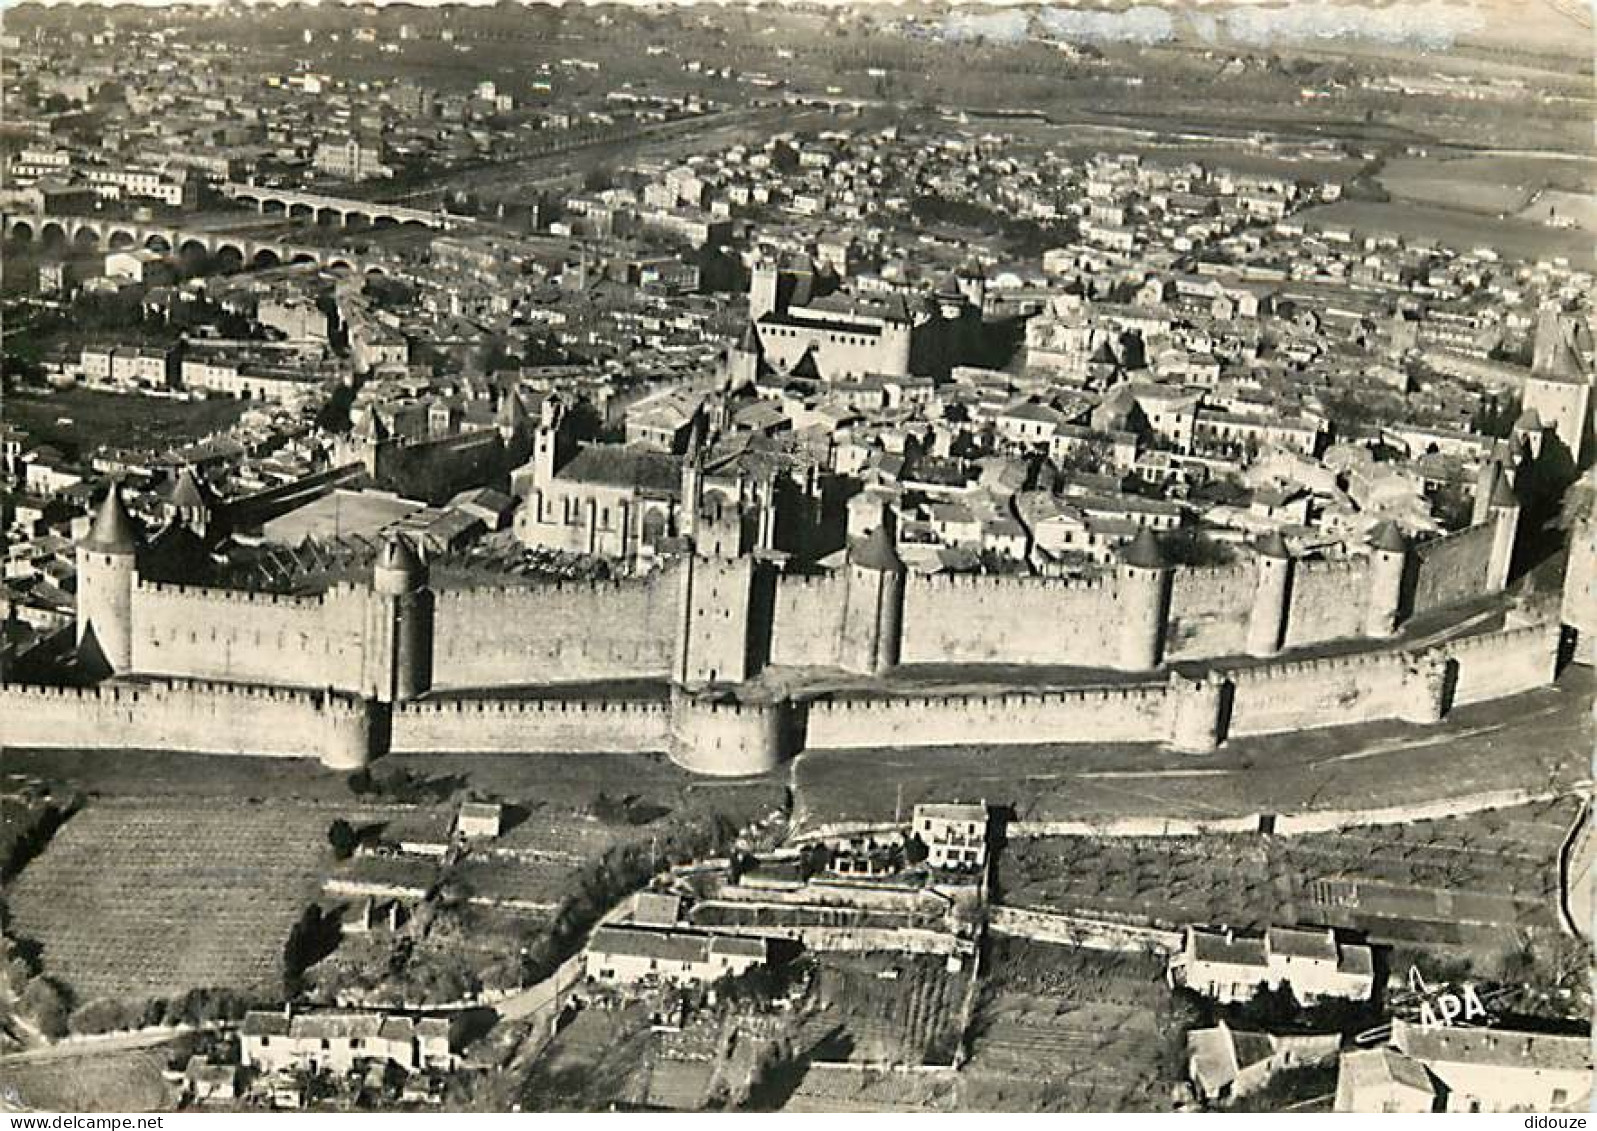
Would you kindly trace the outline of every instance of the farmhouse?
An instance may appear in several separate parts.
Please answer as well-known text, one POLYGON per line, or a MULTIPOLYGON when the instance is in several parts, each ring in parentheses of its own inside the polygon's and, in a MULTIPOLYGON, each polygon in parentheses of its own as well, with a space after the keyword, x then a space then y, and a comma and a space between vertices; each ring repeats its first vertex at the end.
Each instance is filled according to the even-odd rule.
POLYGON ((1442 1109, 1451 1112, 1477 1112, 1587 1110, 1591 1098, 1593 1060, 1589 1037, 1557 1035, 1509 1030, 1460 1027, 1425 1027, 1400 1019, 1394 1019, 1391 1047, 1425 1068, 1435 1082, 1442 1109))
POLYGON ((252 1011, 244 1017, 240 1030, 242 1064, 267 1073, 304 1069, 347 1072, 361 1064, 376 1061, 390 1062, 409 1072, 421 1069, 451 1070, 457 1065, 450 1022, 439 1018, 414 1019, 375 1013, 333 1012, 292 1015, 286 1012, 252 1011))
POLYGON ((627 985, 650 981, 701 984, 740 974, 769 961, 766 939, 622 926, 603 926, 594 931, 585 954, 586 976, 597 981, 627 985))
POLYGON ((1182 950, 1171 957, 1168 974, 1172 986, 1183 986, 1221 1002, 1249 1001, 1259 989, 1288 985, 1298 1000, 1306 1004, 1329 998, 1367 1000, 1374 989, 1373 954, 1368 946, 1339 944, 1332 929, 1269 928, 1261 938, 1238 938, 1232 931, 1217 932, 1189 926, 1182 950))
POLYGON ((1215 1101, 1235 1099, 1265 1087, 1273 1076, 1282 1070, 1314 1063, 1336 1055, 1340 1039, 1337 1034, 1295 1036, 1234 1030, 1223 1021, 1213 1028, 1190 1030, 1187 1035, 1188 1077, 1200 1099, 1215 1101))
POLYGON ((928 866, 941 870, 980 870, 986 863, 988 814, 985 802, 976 804, 924 804, 915 806, 913 817, 915 832, 928 847, 928 866))

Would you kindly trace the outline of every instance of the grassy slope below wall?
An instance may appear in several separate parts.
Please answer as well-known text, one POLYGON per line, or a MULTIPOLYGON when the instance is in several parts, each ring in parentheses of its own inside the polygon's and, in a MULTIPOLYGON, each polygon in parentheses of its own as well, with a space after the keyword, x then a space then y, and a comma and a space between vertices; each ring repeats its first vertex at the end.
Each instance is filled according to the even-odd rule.
POLYGON ((1023 820, 1093 819, 1140 815, 1211 818, 1271 812, 1378 807, 1518 787, 1540 790, 1589 777, 1593 731, 1589 708, 1594 680, 1590 669, 1570 668, 1555 687, 1458 710, 1435 728, 1385 722, 1234 741, 1212 756, 1177 755, 1153 745, 1059 744, 1033 747, 860 750, 802 754, 793 769, 797 823, 804 828, 840 821, 890 821, 902 786, 902 804, 961 799, 1013 806, 1023 820))

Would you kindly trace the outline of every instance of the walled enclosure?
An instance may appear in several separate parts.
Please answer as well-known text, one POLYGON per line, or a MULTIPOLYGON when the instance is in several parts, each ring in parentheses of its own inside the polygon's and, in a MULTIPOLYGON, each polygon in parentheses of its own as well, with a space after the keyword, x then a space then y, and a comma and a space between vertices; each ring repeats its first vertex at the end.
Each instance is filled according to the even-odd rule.
POLYGON ((435 752, 666 753, 689 770, 719 777, 766 773, 799 749, 867 751, 873 748, 1163 742, 1176 749, 1204 753, 1228 739, 1391 719, 1420 723, 1438 722, 1451 708, 1546 687, 1555 674, 1559 626, 1536 621, 1414 652, 1384 649, 1331 659, 1275 662, 1192 679, 1173 671, 1165 680, 1141 685, 1041 693, 821 699, 739 703, 727 697, 676 690, 668 702, 455 700, 387 704, 336 694, 186 682, 79 690, 10 686, 0 689, 0 746, 167 750, 319 758, 332 768, 352 769, 385 752, 416 754, 435 752))
POLYGON ((1380 719, 1437 720, 1452 706, 1513 694, 1550 682, 1556 660, 1556 626, 1523 625, 1415 654, 1377 648, 1330 660, 1276 662, 1226 671, 1225 656, 1272 657, 1283 648, 1390 632, 1409 615, 1497 592, 1506 577, 1517 507, 1494 506, 1483 524, 1409 551, 1394 530, 1379 532, 1369 553, 1338 561, 1293 561, 1278 542, 1239 564, 1212 569, 1168 569, 1145 537, 1111 575, 1087 581, 907 574, 887 539, 827 577, 784 575, 757 559, 714 560, 690 554, 640 580, 432 592, 422 563, 398 542, 386 546, 369 584, 335 586, 320 597, 296 598, 154 584, 139 579, 129 520, 113 497, 79 550, 79 635, 115 675, 157 676, 174 682, 76 692, 7 688, 0 743, 312 756, 345 768, 386 752, 664 752, 692 771, 717 775, 765 773, 798 749, 1164 741, 1177 750, 1208 751, 1227 738, 1380 719), (1039 693, 740 702, 726 691, 773 663, 878 675, 898 664, 1058 665, 1147 673, 1146 683, 1039 693), (491 689, 627 679, 670 679, 671 702, 494 699, 491 689), (1216 673, 1198 680, 1164 668, 1166 662, 1216 660, 1216 673), (433 689, 455 692, 447 701, 426 698, 433 689))

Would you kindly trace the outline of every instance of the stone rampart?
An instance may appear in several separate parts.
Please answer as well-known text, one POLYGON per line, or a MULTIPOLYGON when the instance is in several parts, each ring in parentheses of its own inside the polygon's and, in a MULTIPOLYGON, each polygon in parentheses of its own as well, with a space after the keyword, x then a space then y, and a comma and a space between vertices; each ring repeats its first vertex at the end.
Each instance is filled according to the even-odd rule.
POLYGON ((667 750, 672 710, 666 702, 504 700, 424 701, 399 704, 393 711, 391 749, 397 753, 453 752, 458 753, 658 753, 667 750))
POLYGON ((679 596, 674 570, 640 579, 616 582, 570 582, 524 587, 446 590, 436 594, 433 684, 441 689, 558 683, 619 678, 663 678, 670 674, 678 625, 679 596))
POLYGON ((1414 574, 1411 605, 1413 614, 1420 614, 1479 597, 1490 592, 1489 577, 1495 525, 1485 523, 1416 545, 1413 550, 1414 574))
POLYGON ((331 767, 353 769, 370 761, 373 745, 373 706, 355 698, 307 691, 193 682, 175 682, 136 686, 105 685, 87 690, 13 685, 0 686, 0 749, 15 747, 153 750, 318 759, 331 767))

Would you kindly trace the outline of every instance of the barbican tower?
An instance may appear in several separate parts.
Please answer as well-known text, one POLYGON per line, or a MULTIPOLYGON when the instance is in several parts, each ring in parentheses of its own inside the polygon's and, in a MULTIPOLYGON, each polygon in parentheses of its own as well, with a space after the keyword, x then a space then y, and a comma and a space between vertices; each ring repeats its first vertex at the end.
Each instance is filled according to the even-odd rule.
POLYGON ((129 672, 132 667, 132 596, 137 574, 138 529, 122 501, 119 485, 113 482, 93 520, 89 532, 76 546, 76 636, 79 665, 86 675, 96 679, 129 672))

